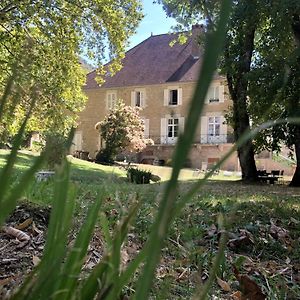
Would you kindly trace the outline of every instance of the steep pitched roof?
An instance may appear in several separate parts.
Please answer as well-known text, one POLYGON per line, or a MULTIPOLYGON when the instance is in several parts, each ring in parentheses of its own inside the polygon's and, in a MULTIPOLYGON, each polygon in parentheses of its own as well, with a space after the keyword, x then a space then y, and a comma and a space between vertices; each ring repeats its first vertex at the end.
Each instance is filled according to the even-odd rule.
MULTIPOLYGON (((177 38, 177 34, 161 34, 163 35, 152 36, 142 42, 127 52, 123 62, 123 68, 112 77, 107 77, 105 82, 101 87, 107 88, 156 84, 178 82, 196 81, 201 62, 201 58, 192 56, 193 40, 191 36, 186 43, 182 45, 177 42, 172 48, 169 44, 177 38)), ((84 89, 90 89, 99 87, 95 80, 96 74, 96 70, 87 75, 87 81, 84 89)))

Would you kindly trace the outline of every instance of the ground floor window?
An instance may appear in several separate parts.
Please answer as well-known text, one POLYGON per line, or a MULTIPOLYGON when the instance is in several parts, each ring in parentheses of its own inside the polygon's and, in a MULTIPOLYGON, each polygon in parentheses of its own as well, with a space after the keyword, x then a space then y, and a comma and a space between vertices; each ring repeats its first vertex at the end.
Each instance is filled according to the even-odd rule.
POLYGON ((173 138, 178 137, 179 131, 179 119, 177 118, 169 118, 168 121, 168 126, 167 130, 168 134, 168 138, 173 138))
POLYGON ((208 120, 208 135, 211 136, 220 136, 221 120, 221 118, 219 117, 209 117, 208 120))

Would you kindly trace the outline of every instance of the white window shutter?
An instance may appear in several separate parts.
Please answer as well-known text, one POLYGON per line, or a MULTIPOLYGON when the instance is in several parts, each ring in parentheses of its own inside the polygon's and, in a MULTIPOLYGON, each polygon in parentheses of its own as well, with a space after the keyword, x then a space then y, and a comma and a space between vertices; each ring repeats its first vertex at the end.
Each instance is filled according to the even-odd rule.
POLYGON ((225 95, 224 94, 224 85, 220 85, 219 88, 219 102, 224 102, 225 95))
POLYGON ((112 110, 115 106, 117 102, 117 99, 115 98, 117 98, 115 93, 111 94, 111 108, 112 110))
POLYGON ((206 116, 202 116, 201 119, 201 132, 200 143, 202 143, 206 144, 208 139, 207 140, 208 134, 208 117, 206 116))
POLYGON ((179 88, 178 91, 178 105, 182 105, 182 88, 179 88))
POLYGON ((72 151, 76 151, 77 150, 81 151, 82 149, 82 131, 76 131, 73 138, 72 145, 72 151))
POLYGON ((164 89, 164 106, 168 106, 169 104, 169 90, 168 89, 164 89))
POLYGON ((161 118, 161 144, 165 144, 167 140, 167 119, 165 118, 161 118))
POLYGON ((140 91, 140 104, 141 108, 144 108, 145 106, 145 92, 144 91, 140 91))
POLYGON ((220 131, 222 142, 225 143, 227 142, 227 127, 226 120, 224 116, 221 116, 220 119, 221 122, 220 131))
POLYGON ((180 117, 179 120, 179 130, 182 134, 184 132, 185 118, 184 117, 180 117))
POLYGON ((144 130, 144 136, 145 138, 149 138, 149 119, 144 119, 144 127, 145 125, 144 130))
POLYGON ((131 91, 131 106, 134 107, 135 107, 135 91, 131 91))
POLYGON ((107 94, 106 97, 106 109, 109 110, 110 108, 110 94, 107 94))

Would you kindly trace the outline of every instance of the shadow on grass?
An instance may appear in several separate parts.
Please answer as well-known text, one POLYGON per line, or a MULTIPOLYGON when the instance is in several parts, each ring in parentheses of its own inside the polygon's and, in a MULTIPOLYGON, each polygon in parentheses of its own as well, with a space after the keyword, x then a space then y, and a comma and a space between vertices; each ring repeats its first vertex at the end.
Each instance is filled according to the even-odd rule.
POLYGON ((71 174, 71 180, 87 183, 87 184, 92 183, 94 184, 98 182, 101 183, 104 181, 111 181, 115 182, 116 181, 125 182, 125 177, 120 174, 115 173, 113 172, 109 173, 105 171, 101 170, 97 168, 90 168, 88 169, 74 165, 72 165, 71 174))
MULTIPOLYGON (((24 153, 19 151, 18 156, 15 164, 15 168, 18 169, 22 170, 31 166, 32 165, 35 158, 36 157, 31 154, 24 153)), ((9 155, 9 152, 5 150, 0 150, 0 167, 2 167, 4 166, 9 155)))

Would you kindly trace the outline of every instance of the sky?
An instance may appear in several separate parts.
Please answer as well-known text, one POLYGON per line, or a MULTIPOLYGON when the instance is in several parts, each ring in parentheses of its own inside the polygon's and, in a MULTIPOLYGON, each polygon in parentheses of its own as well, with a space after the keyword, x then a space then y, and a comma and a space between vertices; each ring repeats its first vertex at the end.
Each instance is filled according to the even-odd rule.
POLYGON ((172 18, 168 18, 163 10, 162 5, 157 4, 153 4, 153 0, 143 0, 143 9, 145 17, 142 20, 139 26, 135 35, 130 38, 130 48, 131 48, 148 38, 151 34, 156 35, 171 32, 171 27, 176 25, 176 21, 172 18))
MULTIPOLYGON (((146 39, 151 36, 151 32, 154 36, 155 35, 167 33, 172 31, 171 27, 176 25, 176 21, 172 18, 168 18, 165 13, 161 4, 153 3, 153 0, 142 0, 144 17, 140 23, 137 29, 135 34, 129 39, 129 45, 126 50, 128 50, 132 48, 146 39)), ((91 69, 94 69, 95 63, 87 57, 83 56, 84 60, 89 64, 91 69)), ((105 63, 109 61, 108 53, 107 55, 107 59, 105 63)))

